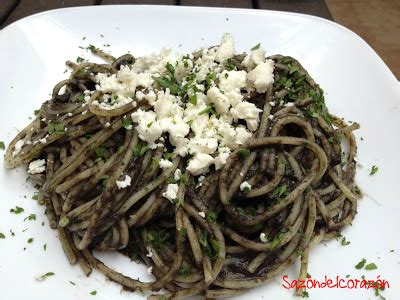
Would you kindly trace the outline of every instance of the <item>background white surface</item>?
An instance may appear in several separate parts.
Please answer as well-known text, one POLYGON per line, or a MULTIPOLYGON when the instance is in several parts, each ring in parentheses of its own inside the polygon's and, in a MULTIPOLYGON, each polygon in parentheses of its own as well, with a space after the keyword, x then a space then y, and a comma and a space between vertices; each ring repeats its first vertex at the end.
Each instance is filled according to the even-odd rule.
MULTIPOLYGON (((323 280, 325 275, 332 278, 349 274, 354 279, 363 276, 374 280, 378 274, 390 282, 390 288, 383 293, 389 299, 398 299, 400 295, 400 204, 398 194, 400 162, 398 157, 400 121, 399 115, 400 93, 398 82, 383 62, 367 44, 352 32, 336 24, 319 18, 289 13, 255 10, 144 6, 94 6, 86 8, 72 8, 42 13, 16 22, 0 32, 0 89, 1 93, 0 126, 0 137, 7 145, 19 130, 29 123, 28 118, 49 96, 55 83, 66 77, 64 62, 68 59, 75 60, 77 56, 90 57, 87 52, 77 47, 93 44, 99 47, 109 43, 115 56, 131 51, 136 56, 168 46, 179 52, 190 52, 201 47, 218 44, 223 32, 233 33, 238 51, 247 51, 260 41, 270 54, 280 53, 297 58, 326 92, 327 104, 331 112, 352 121, 361 123, 361 128, 356 134, 359 147, 357 181, 365 193, 352 226, 343 232, 351 244, 344 247, 334 240, 311 251, 309 271, 313 278, 323 280), (358 271, 353 266, 363 258, 378 265, 378 269, 373 271, 358 271), (368 176, 371 165, 377 165, 380 171, 374 176, 368 176)), ((0 299, 142 299, 142 294, 125 292, 96 272, 86 279, 78 266, 70 266, 56 237, 56 232, 49 228, 42 208, 32 200, 33 190, 25 181, 26 173, 24 168, 9 171, 4 168, 2 155, 0 161, 0 231, 6 235, 6 239, 0 239, 0 299), (51 271, 56 275, 39 284, 34 276, 51 271), (9 210, 17 205, 24 207, 25 213, 18 215, 10 214, 9 210), (37 213, 37 221, 22 221, 31 213, 37 213), (26 244, 29 237, 35 238, 32 244, 26 244), (96 296, 89 295, 92 290, 98 291, 96 296), (15 232, 14 238, 10 234, 10 228, 15 232), (46 242, 48 251, 42 250, 46 242), (41 226, 43 220, 47 225, 41 226)), ((372 290, 322 289, 309 291, 310 299, 376 299, 372 290)), ((243 299, 287 299, 293 297, 293 291, 287 291, 280 286, 283 282, 280 277, 270 283, 238 298, 243 299)), ((100 256, 126 275, 150 280, 145 267, 136 265, 123 256, 106 254, 100 256)), ((299 265, 297 264, 285 273, 292 279, 296 279, 299 265)))

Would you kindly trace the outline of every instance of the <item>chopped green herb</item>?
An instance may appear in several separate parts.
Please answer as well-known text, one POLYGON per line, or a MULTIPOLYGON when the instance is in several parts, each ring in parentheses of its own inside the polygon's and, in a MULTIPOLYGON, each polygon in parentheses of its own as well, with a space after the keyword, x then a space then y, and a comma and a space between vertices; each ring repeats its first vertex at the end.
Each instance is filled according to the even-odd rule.
POLYGON ((391 251, 390 249, 390 252, 394 252, 393 248, 391 251))
POLYGON ((32 197, 32 199, 37 201, 38 199, 38 194, 34 194, 32 197))
POLYGON ((288 64, 288 68, 289 74, 292 74, 299 71, 299 68, 296 66, 294 66, 290 64, 288 64))
POLYGON ((79 64, 85 61, 82 57, 78 56, 76 60, 77 63, 79 64))
POLYGON ((169 89, 171 94, 176 95, 178 95, 180 92, 180 88, 178 84, 173 80, 166 77, 158 77, 152 76, 152 79, 161 87, 165 89, 167 88, 169 89))
POLYGON ((11 236, 15 236, 15 234, 13 230, 11 228, 10 231, 11 236))
POLYGON ((207 74, 205 80, 204 84, 206 89, 209 89, 216 78, 216 74, 213 72, 211 72, 207 74))
POLYGON ((47 272, 45 275, 46 277, 53 276, 56 274, 53 272, 47 272))
POLYGON ((183 227, 179 232, 181 238, 183 238, 187 236, 187 229, 183 227))
POLYGON ((107 154, 107 149, 103 146, 101 146, 95 149, 95 153, 97 158, 105 158, 106 152, 107 154))
POLYGON ((208 104, 206 108, 197 114, 200 114, 198 115, 209 114, 215 115, 217 114, 215 109, 212 103, 210 104, 208 104))
POLYGON ((127 130, 131 130, 132 128, 132 122, 131 118, 127 117, 128 118, 123 118, 122 120, 122 124, 125 129, 127 130))
POLYGON ((164 230, 157 231, 152 229, 147 232, 145 239, 146 243, 151 243, 155 248, 159 250, 163 249, 165 245, 169 243, 169 240, 173 237, 171 232, 164 230))
POLYGON ((89 293, 92 295, 95 296, 97 293, 97 291, 93 291, 89 293))
POLYGON ((43 247, 44 251, 48 250, 47 249, 47 244, 44 244, 43 247))
POLYGON ((146 145, 142 145, 138 144, 134 147, 133 152, 135 157, 142 157, 150 148, 146 145))
POLYGON ((365 268, 367 270, 373 270, 377 269, 377 267, 375 263, 370 263, 366 265, 365 268))
POLYGON ((207 213, 207 219, 210 221, 216 221, 217 219, 217 214, 215 212, 211 211, 210 211, 208 212, 207 213))
POLYGON ((79 95, 77 98, 76 98, 78 102, 83 102, 85 97, 84 94, 79 95))
POLYGON ((370 174, 368 175, 373 175, 377 173, 378 171, 378 167, 375 165, 374 164, 371 168, 370 174))
POLYGON ((178 276, 182 276, 182 277, 186 278, 191 275, 191 272, 189 267, 185 266, 182 266, 178 269, 177 274, 178 276))
POLYGON ((63 135, 65 132, 65 125, 62 123, 56 124, 48 123, 47 125, 48 129, 48 133, 50 134, 63 135))
POLYGON ((175 69, 172 64, 168 63, 167 63, 166 67, 167 71, 172 75, 170 76, 174 76, 175 70, 175 69))
POLYGON ((244 159, 250 156, 250 152, 251 153, 249 149, 243 148, 244 149, 239 149, 237 153, 237 154, 240 159, 244 159))
POLYGON ((260 48, 260 43, 258 43, 258 44, 252 47, 251 50, 252 51, 256 50, 260 48))
POLYGON ((286 184, 282 184, 274 189, 271 195, 271 198, 274 200, 279 200, 287 196, 289 193, 287 189, 287 185, 286 184))
POLYGON ((303 290, 302 293, 302 298, 309 298, 309 293, 307 291, 303 290))
POLYGON ((32 243, 34 239, 35 238, 29 238, 27 241, 27 243, 32 243))
POLYGON ((282 240, 284 236, 283 233, 279 232, 280 233, 276 234, 271 242, 271 248, 273 249, 277 247, 282 240))
POLYGON ((228 73, 225 73, 224 76, 226 79, 230 76, 229 75, 228 73))
POLYGON ((357 269, 362 269, 364 266, 366 262, 366 259, 364 258, 354 267, 357 269))
POLYGON ((188 98, 189 103, 193 104, 194 105, 198 104, 197 103, 197 96, 195 95, 193 95, 188 98))
POLYGON ((360 140, 363 141, 364 139, 365 138, 361 137, 360 140))
POLYGON ((341 245, 344 246, 349 245, 351 242, 347 240, 346 241, 346 237, 343 237, 341 241, 341 245))
POLYGON ((225 65, 225 68, 229 71, 231 71, 235 69, 236 67, 236 66, 232 59, 228 59, 225 65))
POLYGON ((10 212, 15 214, 19 214, 25 211, 24 210, 22 207, 17 206, 14 208, 10 209, 10 212))
POLYGON ((5 149, 5 145, 3 141, 0 141, 0 149, 3 150, 5 149))
POLYGON ((62 227, 66 227, 69 223, 70 221, 67 216, 65 216, 61 218, 59 222, 59 225, 62 227))
POLYGON ((70 281, 68 282, 72 285, 76 285, 74 282, 70 281))
POLYGON ((24 221, 29 220, 36 220, 36 214, 30 214, 29 216, 24 219, 24 221))
POLYGON ((5 239, 5 235, 1 232, 0 233, 0 239, 5 239))
POLYGON ((34 115, 36 116, 40 113, 40 109, 38 110, 34 110, 34 115))

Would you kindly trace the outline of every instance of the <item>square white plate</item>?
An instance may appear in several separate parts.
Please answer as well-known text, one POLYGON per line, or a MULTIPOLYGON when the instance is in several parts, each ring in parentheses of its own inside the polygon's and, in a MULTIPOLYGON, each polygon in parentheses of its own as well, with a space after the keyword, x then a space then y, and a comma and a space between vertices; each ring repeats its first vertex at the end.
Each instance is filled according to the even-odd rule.
MULTIPOLYGON (((360 279, 363 274, 369 279, 383 278, 389 281, 391 287, 383 293, 391 300, 400 297, 400 216, 400 204, 398 196, 400 161, 398 152, 400 148, 400 110, 400 86, 392 73, 374 51, 354 33, 332 22, 311 16, 271 11, 160 6, 94 6, 50 11, 25 18, 0 31, 0 89, 1 93, 0 138, 8 145, 17 132, 29 122, 28 118, 49 95, 54 85, 66 76, 64 62, 68 59, 75 60, 76 56, 89 57, 88 53, 78 47, 93 44, 100 47, 108 43, 113 54, 118 55, 131 51, 135 56, 170 45, 176 52, 190 52, 201 47, 217 44, 223 32, 233 33, 237 51, 247 51, 260 41, 270 54, 280 53, 297 58, 326 92, 327 105, 332 113, 362 124, 357 136, 359 148, 357 181, 366 195, 359 203, 358 213, 351 227, 347 228, 344 234, 351 244, 345 247, 335 240, 319 246, 310 254, 309 273, 317 280, 349 275, 353 279, 360 279), (363 258, 378 265, 375 271, 355 270, 354 265, 363 258), (371 165, 376 165, 380 168, 376 176, 368 176, 371 165)), ((26 174, 24 168, 8 171, 3 166, 3 157, 0 157, 0 230, 7 237, 0 240, 0 299, 140 299, 144 297, 138 293, 121 292, 121 288, 96 272, 87 279, 78 268, 70 266, 53 231, 49 229, 43 211, 31 198, 34 190, 25 182, 26 174), (35 280, 35 275, 52 271, 56 275, 40 283, 35 280), (24 214, 14 215, 8 211, 17 205, 25 209, 24 214), (23 221, 31 212, 37 215, 37 221, 23 221), (31 244, 26 243, 29 237, 35 238, 31 244), (89 295, 96 289, 97 296, 89 295), (42 248, 47 243, 47 252, 42 248), (16 233, 12 237, 9 229, 16 233)), ((375 299, 373 290, 353 289, 310 289, 310 299, 375 299)), ((293 297, 293 290, 284 290, 282 277, 278 277, 266 286, 258 288, 238 298, 243 299, 287 299, 293 297)), ((102 254, 106 261, 128 275, 150 280, 145 267, 136 265, 123 256, 102 254)), ((297 277, 298 264, 286 272, 292 280, 297 277)))

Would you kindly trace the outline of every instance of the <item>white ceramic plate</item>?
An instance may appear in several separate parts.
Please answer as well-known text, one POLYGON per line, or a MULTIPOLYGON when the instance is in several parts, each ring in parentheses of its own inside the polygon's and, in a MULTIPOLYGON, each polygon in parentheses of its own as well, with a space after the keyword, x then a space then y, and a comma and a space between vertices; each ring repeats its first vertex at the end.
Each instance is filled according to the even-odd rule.
MULTIPOLYGON (((112 52, 117 56, 130 50, 135 56, 169 46, 182 53, 218 43, 223 32, 233 33, 238 51, 246 51, 259 42, 272 54, 279 53, 293 56, 299 60, 326 92, 327 104, 331 111, 349 120, 361 122, 362 127, 357 133, 360 166, 357 175, 357 180, 366 196, 359 204, 358 214, 352 226, 343 232, 351 244, 343 247, 336 240, 317 247, 311 254, 309 272, 316 280, 324 280, 324 276, 334 279, 338 276, 360 279, 363 274, 370 279, 376 279, 378 275, 389 281, 391 287, 383 293, 391 300, 400 296, 400 238, 400 204, 397 191, 399 180, 400 161, 398 154, 400 147, 399 133, 400 127, 399 109, 400 89, 395 77, 374 51, 357 35, 334 23, 315 17, 289 13, 254 10, 148 6, 92 6, 51 11, 35 15, 16 22, 0 32, 0 89, 1 93, 0 138, 8 145, 17 132, 29 122, 28 118, 48 96, 55 84, 66 76, 64 61, 78 56, 89 57, 79 46, 110 44, 112 52), (363 258, 378 265, 376 271, 358 271, 353 266, 363 258), (379 166, 379 172, 374 176, 368 176, 371 165, 379 166)), ((140 299, 144 297, 138 293, 121 292, 121 288, 96 272, 87 279, 77 266, 71 267, 63 253, 55 232, 48 228, 43 211, 31 198, 34 190, 25 182, 26 174, 24 167, 10 171, 0 166, 0 231, 6 235, 6 239, 0 239, 0 299, 140 299), (56 275, 40 283, 35 280, 36 275, 52 271, 56 275), (26 210, 22 215, 9 214, 9 210, 17 205, 26 210), (23 221, 31 212, 37 215, 37 221, 23 221), (30 245, 26 242, 31 236, 35 239, 30 245), (89 295, 96 289, 97 296, 89 295), (15 236, 10 235, 10 229, 15 232, 15 236), (42 248, 47 243, 47 252, 42 248), (41 226, 43 220, 47 225, 41 226)), ((310 289, 310 299, 369 299, 375 298, 373 290, 351 289, 310 289)), ((282 288, 282 278, 278 277, 266 286, 255 289, 238 299, 287 299, 292 297, 293 291, 282 288)), ((150 280, 145 267, 134 264, 122 256, 101 254, 108 263, 130 276, 150 280)), ((286 272, 292 280, 297 277, 298 264, 286 272)), ((3 156, 0 161, 3 167, 3 156)))

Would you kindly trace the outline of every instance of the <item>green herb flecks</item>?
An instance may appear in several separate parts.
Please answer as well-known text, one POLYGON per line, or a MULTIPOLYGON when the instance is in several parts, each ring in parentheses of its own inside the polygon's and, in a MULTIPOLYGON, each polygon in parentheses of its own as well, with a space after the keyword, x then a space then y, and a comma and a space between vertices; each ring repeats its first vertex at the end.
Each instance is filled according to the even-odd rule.
POLYGON ((370 174, 371 176, 376 174, 378 172, 379 168, 375 165, 374 164, 371 168, 369 176, 370 174))
POLYGON ((65 132, 65 125, 62 123, 55 124, 51 123, 48 123, 47 128, 48 126, 48 132, 50 135, 54 134, 59 135, 63 135, 65 132))
POLYGON ((15 214, 19 214, 25 211, 24 210, 22 207, 17 206, 14 208, 10 209, 10 212, 15 214))

